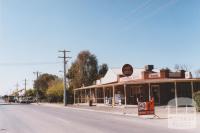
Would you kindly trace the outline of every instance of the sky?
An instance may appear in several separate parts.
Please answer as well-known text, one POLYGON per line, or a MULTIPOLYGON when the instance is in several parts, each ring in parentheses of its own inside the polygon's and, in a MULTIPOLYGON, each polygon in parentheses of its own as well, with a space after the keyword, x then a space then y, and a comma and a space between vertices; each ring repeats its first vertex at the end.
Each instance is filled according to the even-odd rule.
POLYGON ((24 79, 28 79, 28 87, 31 88, 33 81, 36 77, 33 72, 38 71, 45 73, 50 73, 62 76, 59 71, 63 69, 62 60, 57 57, 63 55, 57 51, 65 49, 71 51, 68 55, 72 57, 69 64, 75 60, 78 53, 83 50, 88 50, 97 56, 99 63, 107 63, 110 68, 115 67, 121 67, 126 63, 132 64, 136 68, 141 68, 148 64, 152 64, 157 68, 161 68, 166 67, 173 68, 175 64, 185 64, 189 66, 192 72, 200 68, 200 64, 199 60, 200 54, 200 0, 107 0, 0 0, 0 96, 14 91, 18 82, 20 88, 24 88, 24 79))

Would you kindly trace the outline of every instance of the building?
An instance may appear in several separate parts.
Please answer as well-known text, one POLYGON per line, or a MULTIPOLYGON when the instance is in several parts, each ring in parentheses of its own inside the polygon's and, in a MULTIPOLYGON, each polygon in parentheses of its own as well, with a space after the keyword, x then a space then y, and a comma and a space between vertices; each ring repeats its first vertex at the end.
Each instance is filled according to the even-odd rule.
POLYGON ((109 69, 106 75, 101 79, 97 81, 95 85, 74 89, 74 104, 81 103, 87 103, 91 99, 98 104, 106 104, 114 106, 117 105, 137 105, 137 101, 149 101, 153 97, 156 105, 167 105, 170 100, 175 99, 179 97, 185 97, 192 98, 192 94, 197 91, 200 91, 200 79, 192 78, 191 72, 186 72, 183 70, 176 72, 172 72, 168 69, 160 69, 162 70, 154 69, 154 65, 148 65, 144 68, 138 69, 134 68, 132 76, 126 77, 124 76, 121 68, 109 69))

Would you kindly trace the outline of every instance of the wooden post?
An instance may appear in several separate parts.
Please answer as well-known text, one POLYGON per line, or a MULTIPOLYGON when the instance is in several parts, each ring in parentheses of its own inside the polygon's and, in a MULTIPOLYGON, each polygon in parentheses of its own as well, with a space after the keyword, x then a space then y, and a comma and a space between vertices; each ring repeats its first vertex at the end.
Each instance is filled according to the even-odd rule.
POLYGON ((87 97, 86 99, 87 95, 87 89, 85 89, 85 103, 87 103, 87 97))
POLYGON ((149 102, 151 99, 151 86, 149 82, 148 86, 149 84, 149 102))
POLYGON ((178 83, 174 82, 175 92, 175 99, 176 109, 178 107, 178 103, 177 94, 177 84, 178 83))
POLYGON ((95 88, 95 101, 97 104, 97 88, 95 88))
POLYGON ((126 92, 126 84, 124 84, 124 95, 125 103, 125 107, 127 105, 127 101, 126 92))
POLYGON ((105 87, 103 85, 103 92, 104 104, 106 104, 105 101, 105 87))
POLYGON ((194 84, 192 80, 191 83, 191 88, 192 98, 193 100, 194 88, 194 84))
POLYGON ((89 96, 91 100, 91 87, 90 89, 90 96, 89 96))
POLYGON ((82 104, 82 90, 80 90, 80 100, 82 104))
POLYGON ((80 92, 78 90, 78 105, 80 101, 79 102, 80 92))
POLYGON ((75 102, 76 98, 76 90, 74 90, 74 104, 76 104, 76 100, 75 102))
POLYGON ((113 84, 113 96, 112 103, 112 107, 116 106, 115 105, 115 86, 113 84))

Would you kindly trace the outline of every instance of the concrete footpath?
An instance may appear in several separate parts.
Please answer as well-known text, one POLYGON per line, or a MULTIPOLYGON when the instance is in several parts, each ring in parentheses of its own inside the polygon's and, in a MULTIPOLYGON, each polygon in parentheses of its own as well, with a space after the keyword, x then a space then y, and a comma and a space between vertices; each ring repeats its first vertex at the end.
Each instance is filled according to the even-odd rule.
MULTIPOLYGON (((138 116, 138 107, 136 106, 125 106, 127 107, 121 106, 116 106, 114 107, 101 104, 92 106, 90 106, 87 104, 82 104, 68 105, 64 107, 63 104, 47 103, 42 103, 36 104, 38 103, 32 103, 35 105, 45 106, 61 108, 70 108, 78 110, 83 110, 88 111, 99 112, 113 114, 119 115, 123 115, 135 117, 147 119, 155 118, 164 119, 168 119, 168 116, 169 110, 167 106, 161 106, 155 107, 155 115, 159 117, 155 117, 154 115, 141 116, 138 116)), ((198 118, 200 119, 200 113, 197 113, 198 118)), ((175 112, 175 110, 171 110, 174 112, 175 112)))
POLYGON ((137 107, 135 106, 126 106, 128 107, 120 106, 115 106, 115 107, 103 105, 98 105, 90 106, 87 104, 80 104, 70 105, 70 104, 64 107, 63 104, 47 103, 33 103, 34 105, 45 106, 51 107, 64 108, 69 108, 78 110, 82 110, 96 112, 106 113, 111 114, 120 115, 124 115, 138 117, 138 116, 137 112, 138 114, 137 107))

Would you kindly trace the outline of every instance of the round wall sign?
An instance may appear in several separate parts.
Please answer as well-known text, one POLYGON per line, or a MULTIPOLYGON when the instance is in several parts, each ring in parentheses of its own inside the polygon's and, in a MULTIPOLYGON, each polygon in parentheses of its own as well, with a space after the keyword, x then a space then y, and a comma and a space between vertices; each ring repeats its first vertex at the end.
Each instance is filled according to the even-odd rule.
POLYGON ((126 76, 131 76, 133 73, 133 67, 129 64, 125 64, 122 69, 123 74, 126 76))

